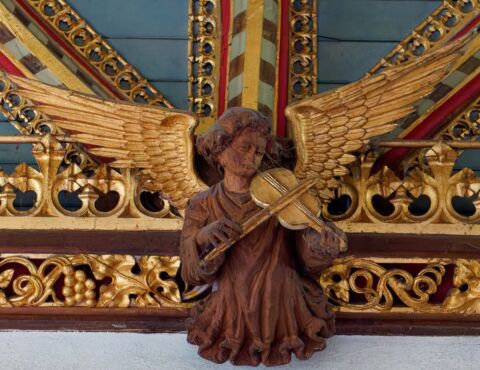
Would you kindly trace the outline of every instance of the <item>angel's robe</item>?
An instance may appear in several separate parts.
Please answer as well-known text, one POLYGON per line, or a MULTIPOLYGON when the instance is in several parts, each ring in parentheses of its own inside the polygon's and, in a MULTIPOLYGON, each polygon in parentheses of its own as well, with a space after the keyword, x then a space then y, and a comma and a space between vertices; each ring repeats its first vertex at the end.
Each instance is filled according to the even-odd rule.
POLYGON ((314 352, 322 350, 326 344, 325 338, 334 335, 334 316, 328 309, 327 300, 312 275, 326 267, 334 257, 326 251, 326 246, 309 246, 301 232, 295 232, 285 229, 273 216, 239 241, 215 262, 216 266, 213 271, 202 270, 199 265, 203 247, 196 244, 196 236, 201 228, 223 217, 242 223, 259 209, 248 194, 228 193, 221 182, 192 198, 186 211, 181 240, 182 279, 190 285, 212 283, 212 292, 192 309, 187 324, 189 342, 199 346, 199 355, 219 364, 229 360, 238 365, 257 365, 262 362, 268 365, 277 365, 289 362, 293 351, 299 359, 309 358, 314 352))

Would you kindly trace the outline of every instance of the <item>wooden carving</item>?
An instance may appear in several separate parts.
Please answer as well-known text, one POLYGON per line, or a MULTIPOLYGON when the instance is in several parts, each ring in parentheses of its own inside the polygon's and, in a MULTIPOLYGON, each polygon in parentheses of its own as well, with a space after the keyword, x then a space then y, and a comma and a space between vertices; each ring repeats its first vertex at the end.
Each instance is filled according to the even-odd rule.
POLYGON ((31 102, 59 127, 72 133, 70 139, 92 146, 89 150, 92 154, 113 159, 111 166, 143 169, 144 175, 150 179, 151 190, 157 190, 177 208, 186 209, 181 241, 182 277, 189 286, 211 285, 211 293, 196 305, 187 324, 189 342, 199 345, 199 355, 216 362, 230 361, 239 365, 278 365, 290 362, 291 353, 304 360, 326 346, 325 338, 334 334, 334 316, 328 309, 327 300, 315 279, 347 245, 344 233, 332 224, 325 226, 318 216, 317 200, 306 192, 310 186, 316 188, 315 194, 326 200, 337 185, 335 177, 348 173, 347 165, 355 160, 355 154, 373 137, 386 133, 395 127, 395 122, 412 112, 416 101, 429 93, 446 74, 467 41, 461 40, 418 59, 330 92, 319 95, 293 105, 286 110, 292 124, 298 159, 294 173, 301 183, 291 182, 282 171, 258 173, 271 136, 271 122, 263 115, 247 108, 233 108, 224 113, 212 128, 197 140, 197 151, 211 164, 219 167, 224 175, 224 179, 208 190, 196 174, 193 163, 193 133, 196 123, 192 114, 158 107, 109 101, 45 85, 38 82, 6 75, 0 76, 0 99, 13 105, 18 97, 31 102), (261 218, 263 206, 276 217, 261 218), (262 181, 272 187, 262 193, 262 181), (275 191, 278 198, 269 199, 275 191))

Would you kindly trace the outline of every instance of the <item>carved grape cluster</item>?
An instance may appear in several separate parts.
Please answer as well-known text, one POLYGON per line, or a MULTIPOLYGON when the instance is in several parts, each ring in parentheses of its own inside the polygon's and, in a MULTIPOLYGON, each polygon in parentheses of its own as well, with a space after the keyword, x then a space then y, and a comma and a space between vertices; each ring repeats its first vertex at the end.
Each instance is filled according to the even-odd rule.
POLYGON ((88 278, 83 270, 74 270, 73 266, 69 265, 63 266, 64 280, 64 285, 62 292, 65 298, 65 306, 84 305, 91 307, 96 306, 96 299, 95 301, 96 294, 95 289, 96 285, 94 280, 88 278))

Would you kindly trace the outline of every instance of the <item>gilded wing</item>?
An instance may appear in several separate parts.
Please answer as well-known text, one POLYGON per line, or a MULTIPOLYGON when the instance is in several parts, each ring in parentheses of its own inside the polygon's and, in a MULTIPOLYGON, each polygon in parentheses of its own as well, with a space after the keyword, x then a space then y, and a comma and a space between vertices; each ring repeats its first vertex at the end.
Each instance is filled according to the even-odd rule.
POLYGON ((140 168, 151 180, 152 188, 157 190, 175 206, 181 209, 185 208, 188 200, 196 193, 205 190, 206 186, 197 176, 194 167, 194 149, 193 132, 197 124, 195 118, 189 113, 154 106, 107 100, 50 86, 40 82, 8 75, 19 95, 34 102, 37 109, 51 117, 53 124, 72 133, 72 137, 80 143, 95 146, 88 151, 94 155, 115 159, 110 165, 117 168, 140 168))
POLYGON ((317 188, 321 197, 328 200, 333 195, 329 189, 337 187, 334 177, 348 174, 349 170, 345 166, 351 164, 356 158, 352 153, 358 151, 372 138, 387 133, 396 127, 395 122, 415 110, 415 102, 429 94, 436 85, 447 73, 451 65, 462 53, 463 48, 469 39, 464 39, 437 50, 411 62, 365 78, 332 91, 320 94, 289 106, 286 110, 287 117, 292 124, 297 156, 295 172, 297 178, 318 177, 317 188))

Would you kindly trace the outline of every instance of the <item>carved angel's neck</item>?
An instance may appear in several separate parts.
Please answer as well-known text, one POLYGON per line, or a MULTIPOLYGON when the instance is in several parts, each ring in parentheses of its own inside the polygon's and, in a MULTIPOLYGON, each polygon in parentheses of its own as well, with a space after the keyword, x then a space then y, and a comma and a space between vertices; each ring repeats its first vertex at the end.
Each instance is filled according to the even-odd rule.
POLYGON ((236 175, 231 173, 225 172, 224 179, 224 187, 227 191, 235 193, 244 193, 249 192, 250 185, 251 181, 251 178, 248 178, 241 176, 236 175))

